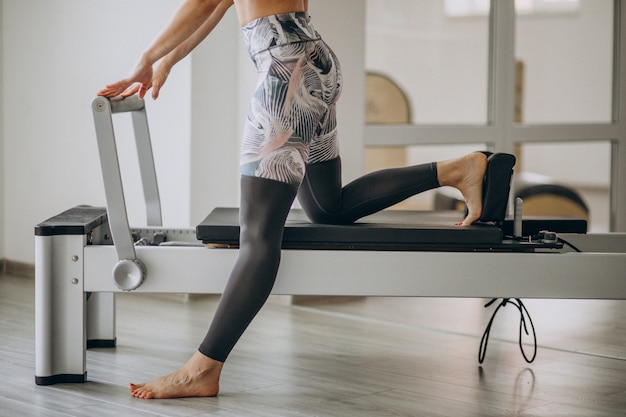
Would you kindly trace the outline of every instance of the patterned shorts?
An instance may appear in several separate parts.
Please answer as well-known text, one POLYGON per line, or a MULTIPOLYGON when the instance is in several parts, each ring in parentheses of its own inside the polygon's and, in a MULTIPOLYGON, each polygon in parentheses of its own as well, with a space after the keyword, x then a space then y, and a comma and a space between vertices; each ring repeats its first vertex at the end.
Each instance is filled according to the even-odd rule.
POLYGON ((264 17, 253 21, 243 27, 244 38, 250 55, 257 68, 258 82, 248 110, 243 137, 240 163, 242 174, 271 179, 299 186, 304 176, 306 164, 331 160, 339 155, 337 140, 336 103, 341 92, 342 78, 340 66, 336 56, 311 25, 309 16, 305 11, 264 17))

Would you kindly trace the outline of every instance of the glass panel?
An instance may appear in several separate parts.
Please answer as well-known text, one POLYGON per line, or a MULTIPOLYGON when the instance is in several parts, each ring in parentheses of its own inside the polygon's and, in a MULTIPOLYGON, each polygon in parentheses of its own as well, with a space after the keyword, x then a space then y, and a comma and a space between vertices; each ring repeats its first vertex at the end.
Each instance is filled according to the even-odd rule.
MULTIPOLYGON (((533 183, 544 184, 556 183, 571 189, 580 195, 589 209, 589 223, 588 228, 590 232, 609 232, 610 196, 609 191, 610 175, 611 145, 609 141, 594 142, 556 143, 535 143, 522 145, 520 152, 521 156, 516 167, 516 179, 523 178, 533 183)), ((559 202, 555 199, 551 204, 550 209, 558 209, 560 204, 565 205, 563 201, 559 202)), ((552 214, 550 213, 528 213, 524 208, 524 214, 552 214)), ((554 212, 558 214, 577 214, 564 212, 554 212)))
MULTIPOLYGON (((527 123, 565 123, 610 122, 612 118, 612 96, 613 0, 580 0, 576 2, 564 0, 543 1, 533 0, 539 4, 562 4, 562 8, 554 8, 548 13, 528 5, 522 9, 518 1, 516 21, 516 57, 523 65, 523 74, 521 88, 522 107, 521 120, 527 123)), ((531 0, 526 0, 522 3, 533 5, 531 0)))
POLYGON ((410 122, 418 124, 486 124, 487 116, 489 22, 488 13, 467 18, 454 17, 447 13, 445 5, 441 0, 367 0, 366 27, 366 70, 390 78, 407 95, 410 106, 410 122))

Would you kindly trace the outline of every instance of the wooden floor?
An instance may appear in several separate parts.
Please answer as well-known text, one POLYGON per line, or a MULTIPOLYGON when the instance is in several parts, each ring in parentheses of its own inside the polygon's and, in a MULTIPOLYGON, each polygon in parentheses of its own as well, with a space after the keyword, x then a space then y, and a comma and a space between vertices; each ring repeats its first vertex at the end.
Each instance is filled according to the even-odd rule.
POLYGON ((41 386, 34 385, 34 284, 31 279, 0 276, 0 416, 219 416, 226 417, 331 416, 335 417, 402 416, 625 416, 626 404, 626 301, 526 300, 537 330, 540 347, 536 361, 529 365, 523 360, 516 342, 519 320, 514 308, 503 308, 494 325, 485 363, 479 367, 477 355, 480 338, 494 308, 484 309, 485 299, 405 299, 373 298, 306 300, 294 306, 281 297, 272 297, 230 357, 224 370, 220 397, 147 401, 128 396, 128 381, 140 382, 172 371, 188 358, 203 336, 216 304, 215 296, 152 295, 124 294, 118 296, 118 347, 88 350, 88 383, 41 386))

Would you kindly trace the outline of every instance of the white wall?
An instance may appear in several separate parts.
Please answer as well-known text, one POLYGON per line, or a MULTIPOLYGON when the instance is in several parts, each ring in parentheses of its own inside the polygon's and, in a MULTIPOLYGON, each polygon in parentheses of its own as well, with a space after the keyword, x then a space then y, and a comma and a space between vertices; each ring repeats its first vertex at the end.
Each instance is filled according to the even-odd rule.
POLYGON ((363 140, 365 117, 365 69, 365 17, 366 3, 361 0, 315 0, 310 3, 310 12, 315 27, 321 34, 337 55, 341 63, 344 80, 341 98, 338 103, 338 134, 342 159, 343 179, 344 183, 363 174, 363 140))
POLYGON ((190 196, 191 224, 197 224, 216 206, 238 206, 239 172, 238 165, 239 129, 244 117, 238 106, 239 95, 241 91, 239 70, 240 64, 239 50, 243 48, 239 35, 240 31, 235 11, 229 10, 213 33, 192 53, 191 133, 190 196))
MULTIPOLYGON (((6 173, 3 210, 6 228, 0 229, 0 236, 6 242, 3 257, 15 261, 32 263, 34 259, 33 226, 39 222, 73 206, 81 204, 104 206, 105 202, 90 105, 96 91, 106 83, 117 80, 131 70, 138 56, 157 34, 180 2, 171 0, 106 1, 58 0, 48 2, 22 0, 4 2, 3 18, 4 109, 4 169, 6 173)), ((216 205, 238 205, 238 161, 239 139, 247 105, 255 79, 253 67, 244 49, 234 12, 230 10, 215 33, 188 58, 177 65, 157 101, 146 100, 164 211, 164 224, 171 227, 192 227, 216 205)), ((354 103, 363 103, 363 71, 364 3, 359 0, 342 1, 316 0, 310 9, 315 25, 340 56, 347 79, 339 109, 340 133, 345 179, 351 179, 361 174, 363 115, 362 105, 355 109, 354 103)), ((130 141, 129 115, 115 115, 115 120, 131 226, 146 224, 134 148, 130 141)))
MULTIPOLYGON (((72 206, 82 204, 101 205, 105 203, 90 105, 96 91, 106 83, 121 78, 132 68, 140 52, 154 37, 178 5, 176 1, 156 0, 89 2, 78 0, 56 0, 52 2, 22 0, 5 2, 3 13, 4 113, 5 189, 3 238, 5 242, 4 258, 22 262, 34 262, 33 229, 35 224, 72 206)), ((173 203, 164 212, 165 223, 188 225, 189 161, 189 62, 182 64, 171 77, 158 103, 148 101, 148 108, 163 196, 173 203)), ((127 187, 131 221, 137 224, 144 214, 138 189, 139 182, 134 160, 129 167, 131 182, 127 187)), ((126 142, 128 129, 127 115, 114 117, 120 123, 119 141, 126 142)), ((132 146, 122 144, 120 154, 132 154, 132 146)))

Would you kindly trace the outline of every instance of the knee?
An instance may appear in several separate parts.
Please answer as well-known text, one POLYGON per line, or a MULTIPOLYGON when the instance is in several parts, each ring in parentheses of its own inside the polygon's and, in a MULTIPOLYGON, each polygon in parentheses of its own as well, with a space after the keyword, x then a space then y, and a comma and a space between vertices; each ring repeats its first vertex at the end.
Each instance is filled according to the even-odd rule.
POLYGON ((279 237, 274 233, 265 233, 261 231, 242 230, 240 235, 239 258, 245 261, 246 265, 252 270, 260 271, 268 268, 273 269, 277 268, 281 258, 282 240, 282 232, 279 237))
POLYGON ((307 205, 301 203, 302 208, 307 216, 312 222, 322 224, 335 224, 335 218, 333 215, 326 212, 322 210, 319 206, 315 205, 307 205))
POLYGON ((303 210, 307 216, 312 222, 320 224, 333 224, 337 225, 342 224, 350 224, 354 222, 344 213, 328 210, 318 204, 310 194, 306 196, 299 194, 299 200, 303 210))

